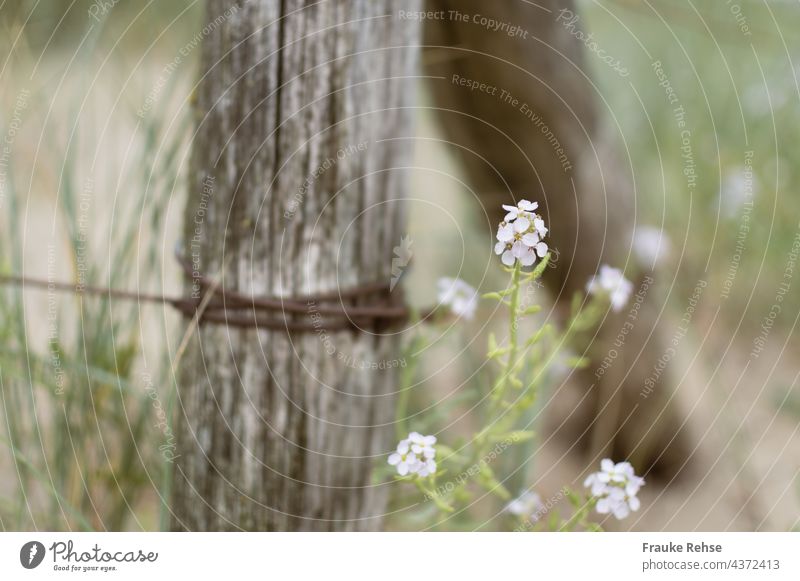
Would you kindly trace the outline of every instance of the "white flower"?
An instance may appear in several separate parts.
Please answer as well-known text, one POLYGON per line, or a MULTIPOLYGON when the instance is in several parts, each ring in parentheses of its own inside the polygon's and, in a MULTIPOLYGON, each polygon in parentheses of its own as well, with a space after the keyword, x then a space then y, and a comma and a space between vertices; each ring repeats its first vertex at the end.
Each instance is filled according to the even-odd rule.
POLYGON ((399 476, 405 476, 409 474, 417 474, 422 477, 428 476, 436 471, 435 450, 433 446, 436 442, 436 436, 424 436, 416 432, 411 432, 407 438, 400 441, 395 452, 390 455, 388 459, 389 464, 396 467, 399 476))
POLYGON ((602 265, 599 274, 591 277, 587 285, 587 292, 594 295, 607 296, 610 300, 613 311, 620 311, 627 304, 633 289, 632 283, 626 279, 620 270, 606 265, 602 265))
POLYGON ((640 507, 640 502, 636 495, 644 484, 644 479, 635 475, 632 465, 628 462, 615 463, 611 460, 606 458, 601 461, 601 470, 588 476, 584 482, 584 486, 590 489, 592 496, 597 498, 596 509, 599 514, 612 514, 619 520, 626 518, 633 511, 637 511, 640 507))
POLYGON ((533 521, 537 521, 544 506, 539 494, 531 491, 525 491, 518 497, 507 504, 504 511, 516 516, 524 516, 533 521))
POLYGON ((502 205, 503 209, 508 212, 504 221, 509 222, 514 220, 522 213, 533 213, 538 207, 538 202, 531 202, 527 200, 521 200, 516 206, 502 205))
POLYGON ((515 240, 515 232, 513 224, 501 224, 498 230, 497 236, 497 240, 504 244, 512 242, 515 240))
POLYGON ((670 252, 671 246, 669 238, 660 228, 649 226, 640 226, 636 228, 634 239, 634 250, 638 258, 642 265, 648 268, 654 268, 659 261, 666 259, 670 252))
POLYGON ((736 170, 729 171, 722 182, 719 195, 722 214, 728 218, 732 218, 736 216, 740 210, 748 201, 752 201, 758 185, 751 166, 745 166, 736 170))
POLYGON ((425 477, 435 472, 436 468, 435 456, 436 452, 433 446, 436 442, 436 437, 431 435, 427 436, 423 436, 416 432, 411 432, 409 436, 412 452, 418 457, 418 463, 416 471, 419 476, 425 477))
POLYGON ((769 82, 769 92, 767 92, 767 86, 763 83, 751 85, 744 90, 742 96, 742 102, 745 107, 752 116, 761 116, 776 111, 782 107, 791 99, 793 91, 793 85, 782 86, 778 78, 769 82))
POLYGON ((547 234, 548 230, 545 225, 544 221, 540 218, 536 218, 534 221, 534 227, 536 231, 542 239, 546 234, 547 234))
POLYGON ((410 444, 408 439, 404 439, 399 442, 395 452, 390 455, 388 459, 388 463, 393 466, 396 466, 397 471, 400 476, 406 476, 411 470, 412 466, 416 466, 417 462, 416 455, 410 452, 410 444))
POLYGON ((501 256, 502 263, 511 268, 518 259, 522 266, 532 266, 538 258, 543 258, 548 252, 548 245, 542 240, 548 231, 542 218, 534 212, 538 207, 538 203, 522 200, 516 206, 502 205, 507 213, 504 221, 499 224, 496 237, 497 241, 494 249, 496 254, 501 256))
POLYGON ((478 294, 475 288, 474 288, 463 280, 443 277, 438 280, 438 301, 442 304, 448 306, 455 315, 462 316, 467 319, 472 319, 475 313, 478 302, 478 294))

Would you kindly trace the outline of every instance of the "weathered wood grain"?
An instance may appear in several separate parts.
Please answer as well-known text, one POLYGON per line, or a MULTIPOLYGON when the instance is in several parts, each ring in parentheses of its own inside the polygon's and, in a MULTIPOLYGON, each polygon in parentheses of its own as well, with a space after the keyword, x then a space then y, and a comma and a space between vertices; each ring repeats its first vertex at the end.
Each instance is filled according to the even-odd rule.
MULTIPOLYGON (((390 1, 207 0, 207 22, 229 11, 229 15, 204 41, 196 107, 197 122, 189 197, 185 212, 187 253, 194 250, 202 272, 221 277, 223 287, 256 295, 289 296, 327 291, 390 278, 392 251, 403 233, 406 172, 394 168, 408 165, 408 140, 384 141, 409 135, 413 65, 419 26, 399 26, 390 16, 395 8, 390 1), (214 180, 210 195, 203 196, 203 183, 214 180)), ((294 333, 206 326, 194 337, 180 370, 177 418, 178 448, 173 487, 172 528, 179 530, 370 530, 380 528, 388 487, 371 483, 373 464, 383 462, 392 444, 393 399, 397 368, 360 370, 361 366, 398 358, 397 336, 366 332, 294 333)), ((313 305, 306 318, 313 320, 313 305)))

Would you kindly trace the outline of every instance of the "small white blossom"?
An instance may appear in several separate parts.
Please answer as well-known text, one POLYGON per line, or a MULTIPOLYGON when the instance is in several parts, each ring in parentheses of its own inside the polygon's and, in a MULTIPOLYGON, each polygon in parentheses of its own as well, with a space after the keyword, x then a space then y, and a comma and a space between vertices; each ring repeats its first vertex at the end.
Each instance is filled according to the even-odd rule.
POLYGON ((590 489, 592 496, 597 498, 596 511, 601 514, 613 514, 619 521, 625 518, 633 511, 637 511, 640 507, 640 502, 636 495, 644 484, 644 479, 635 475, 632 465, 628 462, 614 463, 611 459, 602 459, 600 471, 589 475, 584 482, 584 486, 590 489))
POLYGON ((667 258, 671 250, 671 244, 669 239, 665 232, 659 228, 651 226, 640 226, 636 228, 634 239, 634 250, 641 264, 648 268, 654 268, 657 263, 667 258))
POLYGON ((505 218, 506 223, 514 220, 520 216, 520 214, 534 212, 538 207, 538 203, 525 200, 521 200, 516 206, 502 205, 503 209, 508 212, 505 218))
POLYGON ((436 436, 424 436, 416 432, 411 432, 408 437, 399 442, 395 452, 388 457, 388 464, 395 466, 399 476, 405 476, 411 474, 417 474, 423 478, 436 472, 435 450, 433 446, 436 442, 436 436))
POLYGON ((600 296, 607 296, 611 303, 612 308, 615 312, 623 309, 628 302, 633 289, 632 283, 626 279, 620 270, 606 265, 602 265, 599 274, 592 277, 587 284, 587 293, 600 296))
POLYGON ((764 83, 754 84, 744 89, 742 96, 742 102, 750 116, 762 116, 776 111, 785 105, 792 97, 794 90, 793 83, 787 86, 778 79, 770 80, 768 90, 764 83))
POLYGON ((752 166, 745 166, 736 170, 728 171, 722 182, 719 195, 722 214, 727 218, 731 218, 735 217, 746 203, 753 200, 758 184, 753 172, 752 166))
POLYGON ((495 253, 501 256, 502 263, 510 267, 518 260, 522 266, 532 266, 538 258, 542 258, 548 253, 548 246, 543 240, 548 231, 542 218, 534 212, 538 207, 538 203, 522 199, 516 206, 502 205, 507 212, 505 219, 498 227, 496 238, 495 253))
POLYGON ((478 302, 478 294, 475 288, 474 288, 463 280, 443 277, 439 279, 437 284, 438 288, 438 301, 442 304, 448 306, 455 315, 462 316, 467 319, 472 319, 475 313, 478 302))
POLYGON ((504 511, 516 516, 523 516, 532 521, 537 521, 544 505, 539 494, 531 491, 525 491, 518 497, 507 504, 504 511))

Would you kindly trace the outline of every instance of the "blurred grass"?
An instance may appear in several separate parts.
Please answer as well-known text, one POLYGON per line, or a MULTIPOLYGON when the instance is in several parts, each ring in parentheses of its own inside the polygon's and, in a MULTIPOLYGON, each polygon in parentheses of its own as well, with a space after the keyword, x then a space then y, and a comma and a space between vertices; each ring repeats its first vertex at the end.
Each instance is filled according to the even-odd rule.
MULTIPOLYGON (((677 302, 682 304, 699 278, 706 278, 717 290, 728 275, 742 219, 742 210, 720 193, 726 186, 726 178, 741 174, 747 149, 753 151, 754 204, 742 258, 722 321, 733 330, 740 324, 759 325, 772 303, 800 223, 800 150, 794 143, 800 119, 800 91, 798 85, 800 46, 800 10, 790 2, 738 1, 752 35, 742 34, 727 3, 681 3, 659 0, 647 4, 632 0, 615 0, 608 2, 583 2, 587 20, 600 45, 613 55, 619 55, 632 73, 622 82, 614 72, 596 61, 593 66, 610 113, 619 125, 621 140, 634 170, 638 192, 639 222, 665 227, 673 242, 673 265, 679 264, 677 302), (696 190, 690 194, 682 172, 681 137, 671 108, 651 66, 658 59, 686 112, 698 178, 696 190)), ((785 300, 784 313, 800 311, 800 297, 794 293, 785 300)), ((787 332, 794 323, 794 317, 785 316, 776 326, 787 332)))
MULTIPOLYGON (((4 287, 0 292, 0 372, 3 442, 10 453, 0 455, 8 469, 0 493, 0 523, 4 529, 115 530, 163 528, 165 508, 158 498, 166 488, 169 465, 157 451, 164 438, 157 428, 152 400, 142 379, 145 372, 151 375, 165 410, 172 406, 167 357, 149 366, 143 360, 143 317, 155 317, 156 311, 145 312, 135 303, 112 302, 106 297, 64 297, 4 287), (42 329, 32 331, 29 313, 46 309, 57 335, 42 343, 42 329)), ((5 31, 3 43, 12 58, 7 70, 22 83, 39 85, 28 101, 21 127, 41 122, 42 138, 38 167, 27 167, 25 136, 18 130, 5 182, 0 243, 4 249, 0 273, 34 273, 43 260, 30 261, 32 246, 41 258, 48 232, 31 230, 31 214, 43 198, 55 213, 49 243, 57 248, 53 262, 68 266, 71 282, 78 283, 79 267, 85 267, 85 285, 163 290, 161 234, 165 229, 167 203, 180 187, 179 162, 189 135, 189 116, 166 107, 138 118, 133 99, 124 100, 109 116, 111 133, 130 126, 136 128, 122 165, 102 172, 105 151, 97 149, 99 168, 88 160, 95 146, 91 125, 94 57, 110 52, 120 30, 129 22, 137 3, 121 2, 99 24, 86 18, 87 3, 70 4, 70 11, 59 12, 54 2, 44 7, 34 2, 10 2, 0 10, 0 29, 5 31), (33 78, 42 49, 44 64, 65 65, 72 52, 84 62, 77 69, 77 92, 56 85, 56 76, 43 72, 33 78), (49 174, 55 177, 52 191, 37 191, 14 173, 17 168, 32 171, 30 184, 46 183, 49 174), (89 216, 81 215, 82 195, 89 194, 89 216), (110 215, 98 215, 113 193, 110 215), (54 99, 49 89, 62 90, 54 99), (60 101, 65 93, 75 102, 60 101), (75 41, 86 34, 82 46, 75 41)), ((144 46, 157 37, 163 16, 182 7, 177 1, 136 20, 138 30, 123 41, 144 46)), ((4 95, 0 132, 6 135, 17 94, 4 95)), ((185 76, 170 78, 158 98, 166 105, 185 76)), ((53 277, 48 253, 48 277, 53 277)))

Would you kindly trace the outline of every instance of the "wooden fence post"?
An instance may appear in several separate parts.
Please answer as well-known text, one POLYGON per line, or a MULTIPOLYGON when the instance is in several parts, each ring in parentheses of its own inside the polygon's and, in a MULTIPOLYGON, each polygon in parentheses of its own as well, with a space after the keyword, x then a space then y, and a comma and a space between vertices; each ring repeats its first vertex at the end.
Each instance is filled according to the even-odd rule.
MULTIPOLYGON (((412 77, 419 25, 398 25, 390 0, 328 0, 315 3, 285 0, 208 0, 199 83, 195 90, 196 127, 184 234, 186 257, 197 271, 219 280, 222 289, 258 296, 293 297, 335 291, 391 278, 393 248, 399 244, 404 226, 403 203, 410 141, 392 138, 410 136, 410 101, 415 91, 412 77)), ((399 354, 396 334, 318 329, 311 332, 238 328, 211 323, 202 325, 190 343, 180 367, 171 527, 177 530, 369 530, 380 528, 388 487, 372 484, 372 468, 392 448, 394 404, 399 354)), ((308 312, 286 315, 289 322, 315 323, 315 304, 309 302, 308 312)), ((186 294, 197 290, 189 280, 186 294)))

